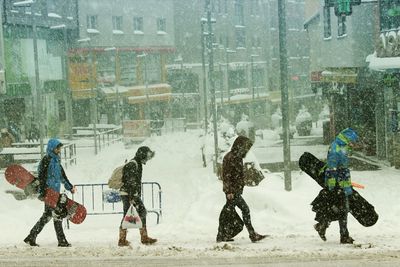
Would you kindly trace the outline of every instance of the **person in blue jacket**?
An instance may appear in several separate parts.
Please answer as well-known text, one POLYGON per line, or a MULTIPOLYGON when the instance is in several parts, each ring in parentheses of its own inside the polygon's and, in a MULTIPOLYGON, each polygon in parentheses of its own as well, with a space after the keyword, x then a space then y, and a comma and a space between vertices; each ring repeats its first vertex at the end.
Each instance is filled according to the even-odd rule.
POLYGON ((339 222, 340 232, 340 243, 345 244, 350 244, 354 242, 353 238, 349 234, 347 227, 347 218, 349 210, 349 197, 353 192, 349 167, 349 155, 354 147, 357 143, 359 138, 356 132, 350 128, 346 128, 339 133, 331 144, 328 151, 327 158, 327 167, 325 171, 325 185, 328 190, 325 194, 329 195, 331 212, 336 215, 332 216, 319 216, 317 213, 317 218, 319 217, 318 223, 313 226, 323 241, 326 241, 325 233, 333 217, 337 218, 339 222))
MULTIPOLYGON (((71 193, 75 193, 76 189, 69 181, 61 165, 60 158, 61 149, 63 145, 58 139, 50 139, 47 145, 46 154, 41 161, 38 168, 38 179, 40 183, 39 188, 39 199, 44 199, 46 188, 50 188, 57 192, 60 192, 61 184, 63 184, 66 190, 70 191, 71 193)), ((70 247, 71 245, 66 239, 63 231, 62 222, 63 216, 58 213, 57 206, 55 209, 45 204, 43 213, 41 217, 31 230, 28 236, 24 240, 25 243, 31 246, 39 246, 36 242, 36 237, 42 230, 47 223, 53 218, 54 223, 54 227, 58 241, 58 247, 70 247)))

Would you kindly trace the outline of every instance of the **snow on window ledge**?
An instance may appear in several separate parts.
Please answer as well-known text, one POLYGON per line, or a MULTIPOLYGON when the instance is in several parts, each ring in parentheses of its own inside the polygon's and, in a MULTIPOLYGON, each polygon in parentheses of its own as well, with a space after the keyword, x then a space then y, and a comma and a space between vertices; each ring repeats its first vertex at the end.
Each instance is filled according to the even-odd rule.
POLYGON ((143 31, 138 30, 134 30, 134 34, 141 35, 145 34, 144 33, 143 31))
POLYGON ((165 35, 168 34, 164 31, 157 31, 157 35, 165 35))
POLYGON ((99 34, 99 31, 97 29, 93 29, 89 28, 87 29, 87 33, 95 34, 99 34))
POLYGON ((123 31, 119 30, 113 30, 113 34, 119 35, 123 35, 125 33, 123 31))
POLYGON ((63 18, 61 16, 55 13, 48 13, 48 17, 57 18, 63 18))

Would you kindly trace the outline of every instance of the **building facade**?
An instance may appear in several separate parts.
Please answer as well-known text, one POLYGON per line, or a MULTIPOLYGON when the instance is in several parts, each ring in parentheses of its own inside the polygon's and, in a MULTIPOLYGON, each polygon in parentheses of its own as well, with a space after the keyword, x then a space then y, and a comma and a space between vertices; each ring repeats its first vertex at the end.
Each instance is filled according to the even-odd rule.
POLYGON ((77 6, 75 0, 58 0, 50 1, 40 0, 33 2, 26 1, 26 5, 19 5, 20 1, 1 1, 2 11, 2 31, 1 46, 2 50, 1 59, 2 66, 5 71, 5 79, 0 96, 0 111, 2 119, 1 123, 2 127, 12 126, 18 129, 21 139, 25 138, 28 133, 40 123, 45 135, 49 136, 60 135, 70 132, 72 125, 71 103, 70 92, 66 82, 66 70, 65 57, 68 44, 76 34, 77 26, 77 6))
POLYGON ((70 80, 74 102, 75 123, 79 125, 86 125, 94 121, 112 123, 118 123, 123 119, 154 119, 159 116, 169 116, 172 97, 171 87, 167 82, 166 65, 175 49, 174 44, 174 33, 173 2, 168 0, 164 1, 156 0, 109 1, 105 0, 98 1, 82 0, 78 3, 79 36, 69 54, 70 80), (96 114, 94 119, 90 113, 96 114))

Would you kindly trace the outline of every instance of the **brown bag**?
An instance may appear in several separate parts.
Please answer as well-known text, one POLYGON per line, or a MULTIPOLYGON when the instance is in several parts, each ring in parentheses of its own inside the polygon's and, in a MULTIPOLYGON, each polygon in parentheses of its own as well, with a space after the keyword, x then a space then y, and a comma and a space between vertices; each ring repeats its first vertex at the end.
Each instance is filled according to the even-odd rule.
POLYGON ((245 163, 244 164, 244 175, 245 185, 248 186, 257 186, 265 177, 262 171, 256 169, 255 166, 254 162, 247 162, 245 163))

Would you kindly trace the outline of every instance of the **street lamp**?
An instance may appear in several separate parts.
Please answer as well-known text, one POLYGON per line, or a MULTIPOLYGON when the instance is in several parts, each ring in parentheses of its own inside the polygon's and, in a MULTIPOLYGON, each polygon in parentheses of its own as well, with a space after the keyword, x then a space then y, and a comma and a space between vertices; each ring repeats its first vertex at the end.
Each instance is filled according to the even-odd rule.
POLYGON ((45 156, 44 155, 44 148, 43 137, 44 131, 43 127, 42 108, 40 85, 39 69, 38 58, 37 35, 37 28, 36 23, 35 12, 34 7, 36 7, 34 0, 30 0, 28 1, 22 1, 13 3, 13 6, 20 7, 26 6, 30 6, 32 10, 31 11, 32 24, 33 42, 34 58, 35 80, 35 85, 32 89, 33 100, 34 106, 36 103, 36 111, 38 119, 39 133, 40 145, 40 149, 41 157, 45 156))
POLYGON ((291 191, 292 187, 291 176, 290 161, 291 163, 290 150, 290 140, 289 133, 290 135, 289 122, 289 111, 288 88, 288 64, 287 60, 286 19, 286 6, 284 0, 278 0, 278 22, 279 35, 280 75, 281 98, 282 108, 282 120, 283 146, 284 166, 284 170, 285 190, 291 191))
POLYGON ((202 66, 203 84, 204 112, 204 121, 205 125, 204 127, 206 136, 208 129, 208 114, 207 109, 208 111, 207 102, 207 88, 205 60, 205 38, 204 38, 206 35, 204 31, 204 26, 207 21, 207 19, 205 18, 201 18, 201 24, 200 22, 201 28, 201 49, 202 66))
POLYGON ((94 73, 94 63, 93 52, 91 48, 91 39, 89 38, 85 38, 77 40, 78 43, 88 43, 88 46, 90 50, 89 53, 90 66, 89 83, 91 87, 90 89, 91 91, 91 104, 92 110, 91 108, 92 117, 93 129, 94 141, 95 155, 97 155, 97 131, 96 127, 97 119, 97 100, 95 99, 94 86, 95 81, 95 77, 93 77, 94 73))
POLYGON ((217 121, 216 106, 215 95, 214 72, 213 46, 212 23, 215 23, 211 16, 211 0, 206 0, 207 18, 207 26, 208 30, 207 39, 207 47, 209 59, 209 81, 211 96, 211 108, 213 120, 214 136, 214 152, 215 156, 214 171, 217 172, 217 164, 219 151, 218 150, 218 142, 217 121))
POLYGON ((147 68, 147 55, 146 53, 142 53, 142 54, 137 55, 137 58, 143 58, 144 66, 144 72, 145 78, 144 76, 145 84, 146 102, 145 115, 145 119, 149 119, 149 102, 148 85, 147 68))
POLYGON ((230 102, 230 94, 229 77, 229 54, 233 54, 237 52, 234 50, 232 50, 228 48, 225 49, 226 59, 226 72, 227 86, 228 102, 230 102))

